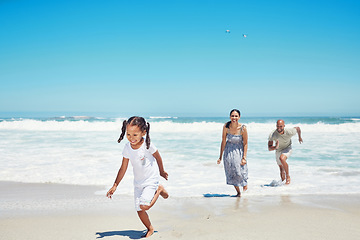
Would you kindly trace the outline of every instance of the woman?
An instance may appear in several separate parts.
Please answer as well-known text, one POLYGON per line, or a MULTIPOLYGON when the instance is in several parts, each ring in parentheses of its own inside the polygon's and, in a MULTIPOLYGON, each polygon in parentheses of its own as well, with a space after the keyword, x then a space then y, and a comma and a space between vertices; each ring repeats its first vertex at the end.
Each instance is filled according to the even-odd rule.
POLYGON ((241 115, 239 110, 233 109, 230 113, 230 121, 225 124, 223 128, 222 139, 220 151, 220 156, 217 162, 219 165, 224 155, 224 166, 226 177, 227 184, 234 186, 237 192, 236 198, 241 196, 239 185, 243 187, 243 191, 247 190, 248 171, 246 158, 247 154, 248 142, 248 136, 246 126, 238 122, 241 115))

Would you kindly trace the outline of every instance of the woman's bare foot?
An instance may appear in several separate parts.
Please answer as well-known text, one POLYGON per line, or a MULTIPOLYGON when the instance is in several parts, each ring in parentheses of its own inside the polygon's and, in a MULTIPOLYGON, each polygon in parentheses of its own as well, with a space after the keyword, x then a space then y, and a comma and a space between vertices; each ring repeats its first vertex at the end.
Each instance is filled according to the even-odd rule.
POLYGON ((246 191, 248 189, 247 185, 245 186, 243 186, 243 191, 246 191))
POLYGON ((170 196, 169 195, 168 193, 162 185, 159 185, 158 190, 159 191, 161 196, 165 199, 166 199, 170 196))
POLYGON ((290 184, 290 176, 287 176, 286 179, 286 184, 285 182, 286 185, 290 184))

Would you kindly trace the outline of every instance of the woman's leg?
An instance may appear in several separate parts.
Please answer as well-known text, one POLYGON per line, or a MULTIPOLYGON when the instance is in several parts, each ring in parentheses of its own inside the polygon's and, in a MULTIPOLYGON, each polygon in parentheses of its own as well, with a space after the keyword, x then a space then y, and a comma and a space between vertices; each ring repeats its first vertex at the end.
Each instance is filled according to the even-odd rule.
POLYGON ((239 186, 234 186, 237 192, 237 193, 236 197, 240 197, 241 195, 241 194, 239 186))

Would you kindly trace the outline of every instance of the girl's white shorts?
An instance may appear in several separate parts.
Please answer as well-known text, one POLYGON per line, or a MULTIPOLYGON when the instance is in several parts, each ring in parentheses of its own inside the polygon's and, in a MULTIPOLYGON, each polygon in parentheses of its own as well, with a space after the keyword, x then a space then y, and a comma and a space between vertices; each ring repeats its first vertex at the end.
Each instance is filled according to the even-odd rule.
POLYGON ((140 205, 145 205, 149 206, 158 188, 159 184, 160 183, 153 183, 155 184, 137 187, 134 188, 134 198, 136 211, 142 211, 140 207, 140 205))

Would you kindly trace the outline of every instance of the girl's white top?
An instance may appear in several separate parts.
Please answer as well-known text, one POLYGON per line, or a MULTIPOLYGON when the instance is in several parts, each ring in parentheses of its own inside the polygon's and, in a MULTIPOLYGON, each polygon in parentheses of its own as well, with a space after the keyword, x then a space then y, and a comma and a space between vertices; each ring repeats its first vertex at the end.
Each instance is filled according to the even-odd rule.
POLYGON ((122 153, 123 157, 129 159, 133 167, 134 179, 134 187, 140 187, 160 182, 159 181, 159 170, 157 162, 153 155, 158 149, 151 143, 149 149, 146 148, 145 140, 139 149, 133 149, 128 141, 128 143, 125 146, 122 153))

